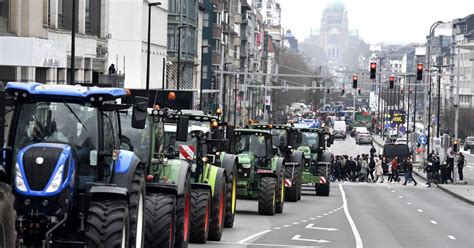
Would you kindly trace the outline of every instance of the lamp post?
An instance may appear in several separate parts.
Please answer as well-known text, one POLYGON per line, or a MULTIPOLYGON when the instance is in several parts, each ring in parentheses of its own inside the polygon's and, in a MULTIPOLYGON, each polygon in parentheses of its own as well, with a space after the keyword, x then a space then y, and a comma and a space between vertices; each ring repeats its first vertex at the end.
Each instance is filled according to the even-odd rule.
POLYGON ((76 23, 76 0, 73 0, 72 3, 72 18, 71 37, 71 60, 70 64, 71 76, 71 82, 69 83, 74 84, 75 82, 75 43, 76 23))
POLYGON ((150 83, 150 53, 151 33, 151 7, 161 5, 161 2, 156 2, 152 3, 148 3, 148 30, 147 49, 147 58, 146 77, 146 91, 148 95, 150 83))
POLYGON ((427 153, 427 157, 430 152, 430 141, 431 135, 430 137, 431 121, 431 93, 432 89, 431 80, 432 79, 430 74, 431 72, 431 43, 433 34, 436 27, 445 22, 439 21, 435 22, 435 24, 434 22, 430 28, 429 35, 427 38, 428 43, 427 52, 427 62, 428 80, 429 87, 428 94, 428 126, 427 153))
POLYGON ((201 48, 201 74, 200 91, 200 100, 199 102, 200 106, 200 110, 203 110, 203 75, 204 57, 204 49, 210 47, 210 45, 202 45, 201 48))
POLYGON ((181 29, 190 27, 190 25, 189 25, 185 24, 187 25, 182 25, 177 27, 178 31, 178 55, 177 68, 178 66, 177 75, 177 90, 181 89, 180 88, 180 86, 181 72, 180 74, 181 66, 181 33, 181 29))

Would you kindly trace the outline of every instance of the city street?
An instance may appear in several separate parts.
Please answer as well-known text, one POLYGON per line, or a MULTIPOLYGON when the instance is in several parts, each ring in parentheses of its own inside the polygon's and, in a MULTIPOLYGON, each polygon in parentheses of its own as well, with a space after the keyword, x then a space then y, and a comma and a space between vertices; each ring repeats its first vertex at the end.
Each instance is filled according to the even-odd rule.
MULTIPOLYGON (((257 201, 238 200, 238 213, 234 228, 225 231, 221 242, 209 242, 204 245, 191 245, 191 247, 470 247, 474 241, 472 234, 474 222, 474 212, 471 206, 447 194, 436 188, 426 188, 422 182, 418 186, 384 183, 362 183, 336 182, 331 185, 331 197, 317 197, 310 192, 305 192, 300 203, 286 203, 284 213, 280 215, 270 216, 257 216, 257 201)), ((353 156, 359 153, 368 153, 369 145, 363 146, 355 145, 354 139, 350 138, 343 141, 336 140, 332 149, 333 154, 345 154, 353 156)))

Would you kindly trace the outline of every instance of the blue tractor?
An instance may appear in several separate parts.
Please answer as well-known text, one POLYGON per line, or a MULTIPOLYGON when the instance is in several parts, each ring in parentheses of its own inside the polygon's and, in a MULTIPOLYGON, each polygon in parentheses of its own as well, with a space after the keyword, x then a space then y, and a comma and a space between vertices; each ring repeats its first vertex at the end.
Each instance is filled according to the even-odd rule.
POLYGON ((127 90, 116 88, 105 88, 65 85, 48 85, 37 83, 21 83, 11 82, 6 85, 6 93, 12 97, 11 111, 6 114, 11 128, 7 134, 5 149, 5 170, 12 184, 15 197, 17 241, 19 247, 142 247, 144 238, 145 178, 142 164, 134 152, 121 149, 121 128, 119 112, 133 106, 132 125, 137 128, 144 128, 147 114, 147 98, 136 97, 132 104, 119 104, 117 100, 127 98, 127 90))

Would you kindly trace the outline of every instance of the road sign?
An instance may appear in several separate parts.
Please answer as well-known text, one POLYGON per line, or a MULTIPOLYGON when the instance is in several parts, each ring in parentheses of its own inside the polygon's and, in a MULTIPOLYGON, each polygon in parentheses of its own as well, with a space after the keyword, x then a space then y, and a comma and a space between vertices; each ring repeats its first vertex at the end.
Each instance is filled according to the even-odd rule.
POLYGON ((406 132, 406 128, 403 124, 402 127, 401 125, 399 129, 400 133, 404 134, 406 132))
POLYGON ((427 143, 427 138, 425 134, 420 134, 418 138, 418 142, 422 145, 426 145, 427 143))
POLYGON ((396 128, 397 124, 394 122, 393 121, 390 125, 391 128, 396 128))

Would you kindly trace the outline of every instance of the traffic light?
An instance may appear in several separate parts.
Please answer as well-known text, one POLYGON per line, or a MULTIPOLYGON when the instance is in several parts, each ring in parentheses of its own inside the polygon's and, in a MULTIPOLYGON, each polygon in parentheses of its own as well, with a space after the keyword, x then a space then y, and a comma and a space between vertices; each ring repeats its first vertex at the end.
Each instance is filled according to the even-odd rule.
POLYGON ((327 90, 327 94, 330 94, 330 89, 328 88, 327 90))
POLYGON ((353 75, 352 80, 353 78, 353 88, 356 89, 357 87, 358 80, 358 76, 357 75, 353 75))
POLYGON ((390 87, 390 89, 393 89, 394 87, 394 83, 395 79, 394 75, 391 75, 389 79, 390 87))
POLYGON ((458 140, 454 140, 453 142, 452 151, 456 152, 460 151, 458 150, 459 148, 458 140))
POLYGON ((419 80, 422 80, 423 78, 423 64, 421 63, 420 62, 417 66, 417 78, 415 79, 419 80))
POLYGON ((377 64, 375 62, 371 62, 370 65, 370 79, 376 79, 376 72, 377 64))

